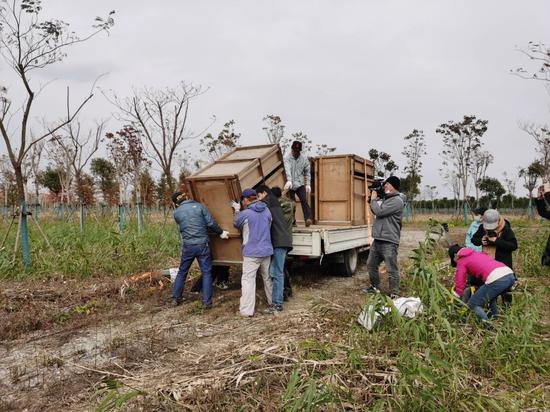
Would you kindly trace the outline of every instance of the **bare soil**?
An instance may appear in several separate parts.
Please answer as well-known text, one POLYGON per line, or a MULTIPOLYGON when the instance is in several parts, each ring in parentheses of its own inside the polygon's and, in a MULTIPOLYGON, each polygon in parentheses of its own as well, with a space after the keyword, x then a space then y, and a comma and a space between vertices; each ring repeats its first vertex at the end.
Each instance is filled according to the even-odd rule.
MULTIPOLYGON (((213 309, 203 311, 197 294, 186 293, 186 299, 180 307, 170 307, 170 284, 155 274, 130 284, 120 296, 124 279, 53 280, 37 282, 2 282, 0 298, 0 360, 0 410, 58 411, 63 410, 95 410, 106 393, 106 380, 122 382, 125 389, 134 388, 148 394, 139 407, 143 410, 171 410, 173 404, 161 400, 176 400, 183 409, 207 410, 208 398, 223 395, 224 388, 233 387, 248 391, 252 390, 253 377, 264 371, 254 369, 254 357, 259 354, 276 358, 284 347, 301 344, 311 338, 327 338, 325 331, 328 327, 348 327, 359 312, 364 298, 358 290, 369 283, 363 258, 356 274, 351 278, 322 274, 317 266, 302 266, 293 278, 294 295, 285 305, 284 311, 276 316, 260 314, 266 303, 262 287, 257 288, 257 315, 249 320, 237 315, 240 292, 237 272, 232 273, 233 287, 226 291, 215 290, 213 309), (348 323, 340 325, 341 321, 328 315, 326 309, 335 308, 347 315, 348 323)), ((399 256, 405 260, 409 253, 424 237, 423 230, 405 230, 402 236, 399 256)), ((270 369, 280 368, 281 372, 291 373, 287 366, 274 364, 270 369)))

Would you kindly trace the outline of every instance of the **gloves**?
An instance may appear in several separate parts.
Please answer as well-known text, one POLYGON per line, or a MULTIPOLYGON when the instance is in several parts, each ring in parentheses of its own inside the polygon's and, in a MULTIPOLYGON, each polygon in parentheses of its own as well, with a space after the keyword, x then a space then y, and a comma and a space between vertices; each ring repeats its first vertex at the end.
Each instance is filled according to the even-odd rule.
POLYGON ((455 299, 459 301, 459 302, 461 301, 461 297, 455 290, 454 285, 451 289, 451 304, 454 303, 455 299))
POLYGON ((288 190, 292 188, 292 183, 291 181, 287 181, 285 185, 284 186, 284 190, 288 190))
POLYGON ((219 235, 221 239, 225 239, 223 240, 229 239, 229 232, 224 230, 220 235, 219 235))
POLYGON ((309 184, 305 186, 306 192, 307 193, 309 193, 307 194, 311 193, 311 187, 309 184))
POLYGON ((235 212, 239 212, 241 210, 241 206, 240 203, 233 201, 231 203, 231 207, 233 208, 235 212))

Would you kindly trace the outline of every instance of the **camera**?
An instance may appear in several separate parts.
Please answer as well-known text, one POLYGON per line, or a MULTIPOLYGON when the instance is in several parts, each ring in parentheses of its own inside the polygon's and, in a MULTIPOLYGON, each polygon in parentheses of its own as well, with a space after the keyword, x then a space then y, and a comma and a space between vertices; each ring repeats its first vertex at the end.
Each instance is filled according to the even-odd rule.
POLYGON ((495 230, 487 230, 486 232, 486 236, 489 238, 497 237, 497 234, 495 230))
MULTIPOLYGON (((384 180, 382 179, 375 179, 372 184, 368 187, 371 192, 374 191, 377 193, 378 198, 384 198, 385 196, 384 187, 384 180)), ((371 199, 370 194, 368 199, 369 203, 371 199)))

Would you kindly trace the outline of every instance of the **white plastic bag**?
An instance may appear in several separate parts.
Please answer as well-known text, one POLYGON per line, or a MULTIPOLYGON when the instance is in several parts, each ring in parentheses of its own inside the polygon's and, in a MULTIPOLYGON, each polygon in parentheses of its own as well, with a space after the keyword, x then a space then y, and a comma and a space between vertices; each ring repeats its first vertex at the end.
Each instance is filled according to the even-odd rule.
MULTIPOLYGON (((414 297, 401 297, 393 300, 394 305, 400 315, 410 319, 414 318, 418 314, 422 312, 423 308, 420 298, 414 297)), ((374 305, 371 304, 363 309, 358 318, 358 323, 364 327, 369 331, 371 331, 379 320, 381 316, 388 314, 392 310, 390 306, 385 306, 376 310, 374 305)))
POLYGON ((170 278, 171 283, 174 283, 175 279, 176 279, 179 268, 169 268, 171 269, 166 269, 161 271, 161 273, 162 275, 170 278))

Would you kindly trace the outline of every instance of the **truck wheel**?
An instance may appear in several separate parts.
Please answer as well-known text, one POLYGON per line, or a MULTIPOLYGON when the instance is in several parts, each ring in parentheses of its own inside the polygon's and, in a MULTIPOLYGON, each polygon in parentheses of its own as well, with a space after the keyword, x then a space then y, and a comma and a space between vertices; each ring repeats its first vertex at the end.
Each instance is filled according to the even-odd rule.
POLYGON ((349 277, 354 275, 355 272, 357 268, 358 262, 358 253, 357 249, 351 249, 344 252, 344 261, 343 263, 344 275, 349 277))

